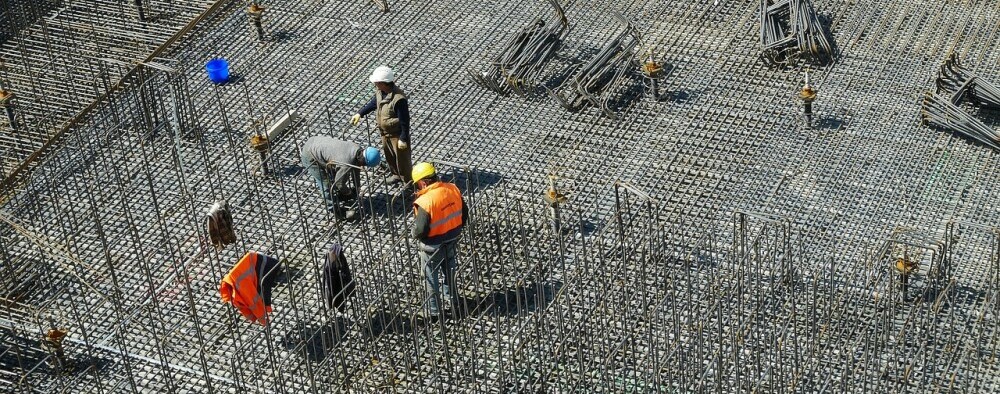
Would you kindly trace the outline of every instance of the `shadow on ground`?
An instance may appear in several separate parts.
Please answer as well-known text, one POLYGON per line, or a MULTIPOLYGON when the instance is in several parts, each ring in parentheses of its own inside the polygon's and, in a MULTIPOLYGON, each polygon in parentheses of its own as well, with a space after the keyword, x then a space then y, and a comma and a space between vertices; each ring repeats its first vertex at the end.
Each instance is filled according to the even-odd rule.
POLYGON ((312 361, 322 361, 327 355, 327 350, 335 346, 345 340, 347 333, 347 323, 345 319, 341 317, 335 317, 334 322, 321 325, 317 325, 311 322, 302 322, 290 332, 283 341, 285 348, 291 350, 300 348, 304 350, 308 358, 312 361))

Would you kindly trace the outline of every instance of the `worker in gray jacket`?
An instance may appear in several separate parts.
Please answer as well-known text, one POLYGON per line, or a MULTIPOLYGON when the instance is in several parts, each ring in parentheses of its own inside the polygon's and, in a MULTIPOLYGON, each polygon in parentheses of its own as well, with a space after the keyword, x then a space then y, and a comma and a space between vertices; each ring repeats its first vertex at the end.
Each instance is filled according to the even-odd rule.
POLYGON ((301 163, 308 173, 315 179, 328 210, 333 211, 339 219, 354 220, 357 216, 357 210, 353 208, 360 188, 360 170, 362 166, 373 167, 377 166, 382 158, 377 148, 371 147, 363 149, 358 144, 348 141, 339 140, 326 136, 316 136, 308 138, 301 149, 301 163))

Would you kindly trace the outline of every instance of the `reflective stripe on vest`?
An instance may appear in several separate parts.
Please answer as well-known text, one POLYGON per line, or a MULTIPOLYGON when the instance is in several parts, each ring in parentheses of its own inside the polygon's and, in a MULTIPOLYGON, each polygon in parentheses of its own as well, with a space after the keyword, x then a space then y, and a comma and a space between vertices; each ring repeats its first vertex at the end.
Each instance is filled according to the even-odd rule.
POLYGON ((419 191, 414 205, 418 206, 430 215, 430 227, 427 238, 431 239, 436 236, 445 234, 462 226, 462 214, 463 208, 461 194, 457 187, 453 184, 445 182, 437 182, 419 191))

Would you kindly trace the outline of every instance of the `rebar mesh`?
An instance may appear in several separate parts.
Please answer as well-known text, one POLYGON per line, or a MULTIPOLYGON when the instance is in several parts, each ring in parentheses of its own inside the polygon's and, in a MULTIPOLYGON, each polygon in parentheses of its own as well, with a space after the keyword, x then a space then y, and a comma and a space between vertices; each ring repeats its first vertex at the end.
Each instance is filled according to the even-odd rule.
MULTIPOLYGON (((240 2, 223 2, 181 39, 151 58, 142 50, 98 68, 92 79, 73 86, 93 90, 93 108, 69 126, 60 144, 31 170, 0 208, 0 380, 14 392, 603 392, 995 392, 1000 382, 997 359, 1000 304, 996 153, 920 124, 920 94, 930 88, 944 55, 955 51, 976 74, 997 80, 996 9, 992 2, 812 2, 820 15, 832 15, 829 28, 840 52, 836 61, 809 74, 819 93, 814 129, 803 128, 795 99, 800 73, 769 68, 759 59, 757 4, 698 2, 616 2, 612 7, 634 23, 670 71, 661 79, 667 101, 635 97, 622 103, 618 121, 593 108, 570 114, 546 97, 506 98, 472 85, 463 70, 500 44, 547 4, 536 2, 397 1, 385 15, 365 1, 275 1, 264 3, 264 40, 259 40, 240 2), (347 120, 371 95, 366 73, 381 63, 395 67, 412 103, 415 159, 432 161, 463 191, 472 212, 459 249, 459 315, 433 323, 418 316, 426 301, 410 225, 409 196, 382 183, 380 171, 364 173, 362 221, 342 224, 324 209, 314 183, 297 164, 299 146, 310 135, 325 134, 371 145, 378 137, 372 125, 349 127, 347 120), (273 320, 265 327, 250 324, 218 298, 218 281, 248 249, 281 258, 287 274, 275 289, 273 320), (330 243, 344 244, 359 288, 344 313, 326 308, 320 300, 320 266, 330 243), (209 245, 202 216, 217 199, 231 203, 238 242, 220 250, 209 245), (247 139, 294 109, 301 117, 266 154, 272 174, 265 176, 247 139), (62 371, 38 342, 51 325, 69 329, 64 349, 72 366, 62 371), (207 82, 202 65, 218 55, 231 60, 234 78, 224 86, 207 82), (569 199, 553 208, 542 199, 551 182, 569 199), (905 275, 894 267, 903 255, 916 267, 905 275)), ((552 79, 571 62, 599 50, 621 26, 609 26, 605 2, 579 0, 561 3, 572 26, 562 47, 539 75, 552 79)))

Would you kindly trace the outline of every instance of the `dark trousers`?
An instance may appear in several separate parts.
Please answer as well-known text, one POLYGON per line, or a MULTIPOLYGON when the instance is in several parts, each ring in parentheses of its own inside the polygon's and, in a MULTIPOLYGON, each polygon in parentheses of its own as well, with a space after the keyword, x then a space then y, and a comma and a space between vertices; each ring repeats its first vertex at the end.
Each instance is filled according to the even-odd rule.
POLYGON ((402 149, 398 147, 399 140, 397 136, 382 135, 382 141, 385 159, 391 173, 398 176, 406 182, 411 181, 411 172, 412 168, 410 148, 402 149))

